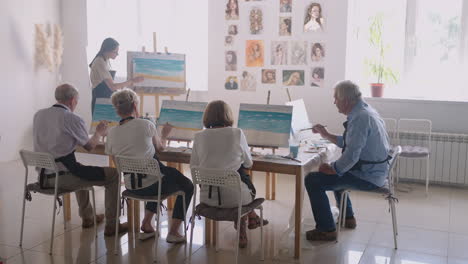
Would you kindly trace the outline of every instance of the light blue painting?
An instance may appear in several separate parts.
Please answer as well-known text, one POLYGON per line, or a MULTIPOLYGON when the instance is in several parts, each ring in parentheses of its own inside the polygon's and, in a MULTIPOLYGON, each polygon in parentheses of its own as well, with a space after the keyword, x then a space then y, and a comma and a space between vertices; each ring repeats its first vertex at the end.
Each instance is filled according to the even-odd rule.
POLYGON ((272 105, 240 104, 239 114, 238 127, 242 129, 246 135, 249 145, 272 147, 288 147, 288 140, 291 129, 292 113, 292 106, 272 105))
POLYGON ((168 137, 169 139, 192 140, 196 132, 203 129, 203 124, 202 120, 204 111, 208 103, 202 102, 192 102, 168 100, 164 100, 162 104, 159 118, 157 123, 160 125, 168 123, 174 127, 168 137))
POLYGON ((92 117, 92 120, 90 132, 94 134, 95 128, 99 123, 101 121, 107 121, 109 122, 109 126, 116 126, 120 120, 121 119, 117 114, 111 102, 111 98, 97 98, 94 110, 92 117))

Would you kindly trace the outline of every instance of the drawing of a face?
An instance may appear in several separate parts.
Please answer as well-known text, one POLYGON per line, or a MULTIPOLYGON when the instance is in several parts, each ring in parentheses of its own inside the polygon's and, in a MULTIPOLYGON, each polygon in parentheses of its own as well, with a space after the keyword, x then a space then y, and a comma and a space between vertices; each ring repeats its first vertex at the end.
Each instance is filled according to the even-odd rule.
POLYGON ((233 57, 231 53, 227 53, 226 56, 226 60, 228 63, 232 63, 232 61, 233 57))
POLYGON ((293 74, 292 72, 290 84, 292 85, 296 85, 299 84, 300 76, 301 75, 297 72, 294 72, 293 74))
POLYGON ((274 78, 273 72, 269 71, 266 73, 266 77, 267 81, 271 81, 275 79, 274 78))
POLYGON ((316 19, 320 17, 320 7, 316 5, 312 7, 310 11, 310 14, 312 18, 316 19))
POLYGON ((237 8, 237 4, 235 0, 230 0, 229 2, 229 6, 231 11, 235 10, 237 8))
POLYGON ((315 50, 315 55, 320 58, 321 56, 322 58, 322 52, 321 48, 317 47, 315 50))

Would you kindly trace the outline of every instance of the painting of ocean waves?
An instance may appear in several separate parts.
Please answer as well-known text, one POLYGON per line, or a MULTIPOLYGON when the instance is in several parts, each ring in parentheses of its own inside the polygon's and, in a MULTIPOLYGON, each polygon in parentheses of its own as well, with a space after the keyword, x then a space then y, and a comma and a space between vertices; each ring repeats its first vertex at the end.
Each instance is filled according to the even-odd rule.
POLYGON ((241 110, 239 113, 239 120, 238 127, 244 129, 250 129, 254 130, 271 132, 276 133, 284 133, 289 134, 291 125, 291 114, 270 112, 254 111, 249 111, 241 110))
POLYGON ((179 128, 185 128, 201 130, 203 127, 202 121, 203 113, 204 112, 173 109, 162 108, 161 111, 160 116, 157 123, 162 124, 169 123, 173 126, 179 128))
POLYGON ((93 121, 99 121, 104 120, 108 121, 119 122, 121 118, 118 116, 114 108, 111 104, 108 104, 96 103, 93 115, 93 121))

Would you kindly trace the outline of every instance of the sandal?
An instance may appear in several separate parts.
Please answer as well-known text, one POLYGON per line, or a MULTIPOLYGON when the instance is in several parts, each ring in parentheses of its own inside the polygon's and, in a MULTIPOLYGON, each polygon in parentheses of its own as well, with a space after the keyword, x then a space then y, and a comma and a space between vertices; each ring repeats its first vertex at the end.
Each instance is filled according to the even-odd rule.
MULTIPOLYGON (((255 229, 261 226, 261 220, 259 216, 254 216, 256 217, 249 217, 248 220, 248 229, 255 229)), ((264 219, 263 220, 263 226, 266 226, 269 222, 268 220, 264 219)))

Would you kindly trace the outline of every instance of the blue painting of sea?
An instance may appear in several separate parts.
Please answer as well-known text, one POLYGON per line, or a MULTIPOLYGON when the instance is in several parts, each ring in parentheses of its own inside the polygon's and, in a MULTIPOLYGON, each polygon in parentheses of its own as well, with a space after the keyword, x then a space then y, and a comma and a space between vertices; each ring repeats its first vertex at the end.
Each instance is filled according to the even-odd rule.
POLYGON ((165 60, 161 59, 139 58, 133 58, 134 65, 134 69, 135 73, 145 74, 157 76, 178 76, 183 75, 184 71, 185 63, 183 60, 165 60))
POLYGON ((93 115, 93 121, 99 121, 103 120, 119 122, 121 118, 118 116, 113 106, 109 104, 96 104, 95 107, 93 115))
POLYGON ((202 129, 203 127, 202 120, 203 112, 197 111, 191 111, 174 109, 162 108, 158 122, 159 124, 163 124, 168 123, 176 127, 196 129, 202 129))
POLYGON ((239 113, 238 127, 242 129, 248 129, 260 131, 264 131, 276 133, 288 134, 290 133, 291 125, 292 114, 284 113, 271 112, 253 111, 249 111, 241 110, 239 113))

